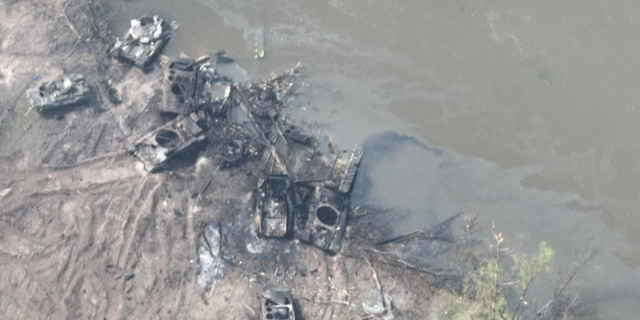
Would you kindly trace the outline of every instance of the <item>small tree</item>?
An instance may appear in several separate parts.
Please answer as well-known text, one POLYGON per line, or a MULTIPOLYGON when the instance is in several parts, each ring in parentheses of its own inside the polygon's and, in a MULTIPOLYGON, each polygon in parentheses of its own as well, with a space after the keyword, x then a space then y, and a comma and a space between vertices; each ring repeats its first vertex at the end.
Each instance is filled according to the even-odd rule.
POLYGON ((520 309, 523 304, 526 295, 532 283, 539 275, 550 272, 551 268, 550 266, 555 257, 555 251, 544 241, 539 243, 538 252, 530 254, 513 254, 514 268, 516 275, 515 284, 521 292, 521 294, 516 308, 511 318, 513 320, 517 319, 519 314, 520 309))
POLYGON ((537 251, 532 253, 509 253, 502 245, 504 241, 502 234, 493 231, 494 242, 490 247, 494 253, 483 259, 479 267, 467 277, 463 286, 463 294, 461 300, 450 304, 443 315, 444 319, 455 319, 516 320, 521 319, 520 312, 521 307, 525 304, 524 300, 533 282, 541 275, 551 271, 551 265, 555 257, 555 251, 544 241, 540 242, 537 251), (512 312, 503 293, 508 287, 519 292, 519 299, 512 312), (505 267, 505 259, 511 259, 510 268, 505 267))

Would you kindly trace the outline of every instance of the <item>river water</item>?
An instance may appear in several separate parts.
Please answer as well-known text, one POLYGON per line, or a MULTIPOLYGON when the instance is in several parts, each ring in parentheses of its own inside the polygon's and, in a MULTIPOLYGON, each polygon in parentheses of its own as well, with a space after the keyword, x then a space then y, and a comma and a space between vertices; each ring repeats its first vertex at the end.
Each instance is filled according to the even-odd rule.
POLYGON ((397 233, 430 226, 463 210, 477 211, 482 229, 486 232, 492 224, 526 251, 545 239, 558 251, 556 270, 564 269, 587 245, 601 252, 583 271, 574 288, 599 319, 636 319, 640 306, 640 138, 640 72, 640 2, 629 0, 549 0, 527 1, 485 0, 378 0, 279 0, 265 1, 229 0, 125 0, 125 7, 116 17, 115 31, 124 32, 130 19, 145 13, 157 13, 179 22, 180 26, 166 51, 170 55, 186 54, 195 58, 225 48, 237 61, 243 78, 257 78, 301 62, 306 66, 306 93, 297 114, 335 136, 342 146, 364 144, 367 152, 354 197, 358 203, 391 206, 411 213, 396 223, 397 233), (266 34, 266 58, 254 60, 255 42, 266 34))

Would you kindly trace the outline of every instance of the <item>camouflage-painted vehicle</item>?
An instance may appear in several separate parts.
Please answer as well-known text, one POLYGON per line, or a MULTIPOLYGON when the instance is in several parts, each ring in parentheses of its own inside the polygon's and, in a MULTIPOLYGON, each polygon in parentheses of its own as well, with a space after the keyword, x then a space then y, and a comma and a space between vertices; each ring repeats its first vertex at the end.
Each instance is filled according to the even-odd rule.
POLYGON ((92 96, 91 90, 82 75, 75 74, 49 82, 43 83, 38 86, 27 91, 27 97, 29 101, 36 110, 41 113, 46 112, 54 112, 73 105, 89 101, 92 96))
POLYGON ((123 37, 118 39, 112 48, 109 52, 110 56, 115 57, 119 59, 133 64, 137 67, 143 69, 147 67, 159 54, 166 45, 171 37, 173 32, 170 24, 157 16, 143 16, 138 19, 131 20, 131 27, 123 37))

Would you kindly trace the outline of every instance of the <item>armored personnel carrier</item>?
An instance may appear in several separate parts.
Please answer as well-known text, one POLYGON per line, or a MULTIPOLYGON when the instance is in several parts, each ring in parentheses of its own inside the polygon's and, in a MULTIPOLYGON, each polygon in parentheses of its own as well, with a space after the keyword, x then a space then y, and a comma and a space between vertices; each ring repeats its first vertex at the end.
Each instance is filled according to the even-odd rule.
POLYGON ((43 83, 37 87, 31 89, 27 91, 27 97, 29 101, 36 110, 41 113, 58 111, 66 107, 70 106, 90 100, 92 95, 90 89, 83 76, 76 74, 49 82, 43 83))

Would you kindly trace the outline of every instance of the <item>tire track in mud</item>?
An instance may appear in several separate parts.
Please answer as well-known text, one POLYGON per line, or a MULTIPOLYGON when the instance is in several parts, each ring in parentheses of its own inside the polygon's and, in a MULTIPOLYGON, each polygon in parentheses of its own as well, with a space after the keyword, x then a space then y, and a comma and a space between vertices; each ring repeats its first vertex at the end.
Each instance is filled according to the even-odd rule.
POLYGON ((187 285, 192 278, 188 262, 193 253, 192 243, 185 240, 183 227, 186 223, 184 215, 174 215, 175 210, 184 210, 184 203, 189 194, 176 186, 182 185, 182 181, 165 177, 160 186, 150 193, 148 204, 148 214, 141 216, 129 256, 126 260, 128 266, 136 264, 136 269, 141 271, 137 277, 127 283, 126 293, 125 314, 133 314, 135 318, 174 318, 183 307, 187 298, 187 285))
POLYGON ((34 275, 22 266, 12 266, 10 267, 0 268, 0 283, 7 284, 0 287, 0 314, 14 316, 18 319, 43 319, 43 315, 47 315, 47 318, 64 318, 59 308, 56 307, 56 303, 53 296, 46 290, 47 283, 34 275), (23 296, 23 292, 28 293, 23 296))
MULTIPOLYGON (((162 185, 164 179, 156 179, 154 175, 141 182, 135 192, 131 193, 128 200, 120 212, 122 212, 120 226, 115 231, 119 236, 115 242, 111 245, 111 251, 114 255, 113 260, 113 265, 120 270, 130 270, 136 263, 130 263, 131 255, 135 252, 134 248, 136 236, 147 226, 139 224, 140 219, 144 219, 149 213, 149 202, 153 202, 156 192, 162 185)), ((123 300, 127 283, 123 281, 115 284, 111 291, 115 291, 110 300, 106 313, 107 319, 116 319, 121 317, 124 305, 123 300)), ((111 204, 107 207, 111 210, 111 204)))
MULTIPOLYGON (((121 312, 112 313, 108 310, 121 309, 121 281, 116 281, 104 271, 105 266, 123 244, 130 246, 135 229, 129 234, 129 238, 125 241, 122 234, 125 213, 137 208, 146 208, 145 203, 160 184, 155 178, 140 180, 140 173, 133 165, 133 160, 125 161, 117 156, 102 156, 64 167, 40 168, 24 171, 2 172, 9 182, 8 186, 14 191, 2 198, 3 206, 0 210, 0 256, 2 256, 0 288, 15 287, 10 295, 16 298, 12 301, 0 298, 0 308, 12 317, 23 316, 30 319, 59 318, 82 318, 97 317, 120 318, 121 312), (10 285, 18 278, 15 270, 22 270, 33 280, 17 287, 10 285), (132 194, 134 189, 141 193, 140 198, 127 201, 127 197, 113 195, 132 194), (54 288, 45 294, 36 294, 36 288, 54 288), (2 271, 3 267, 22 265, 21 269, 2 271), (34 301, 35 305, 26 305, 25 301, 34 301), (118 230, 113 230, 116 223, 122 227, 118 230), (30 313, 29 310, 39 310, 43 313, 30 313), (38 306, 47 304, 46 310, 38 306), (116 291, 110 289, 115 283, 116 291), (120 210, 127 206, 130 210, 120 210)), ((132 215, 146 215, 137 209, 132 215)), ((0 297, 9 294, 0 292, 0 297)))
MULTIPOLYGON (((139 191, 134 194, 125 211, 130 213, 122 229, 123 240, 125 239, 120 251, 116 260, 116 265, 120 267, 126 267, 126 263, 129 259, 129 255, 134 242, 134 239, 139 230, 139 227, 146 229, 148 225, 138 226, 139 219, 146 216, 144 213, 149 202, 153 204, 155 195, 157 191, 161 186, 164 180, 156 181, 153 177, 144 181, 139 191), (133 208, 139 208, 139 210, 132 212, 133 208), (149 185, 154 182, 156 183, 152 186, 149 185)), ((152 207, 148 214, 153 214, 152 207)))
MULTIPOLYGON (((0 93, 12 106, 0 114, 3 125, 0 136, 0 220, 0 319, 143 319, 156 318, 155 309, 167 307, 177 316, 185 301, 190 297, 183 287, 184 268, 167 278, 178 280, 169 285, 170 291, 150 292, 143 308, 126 314, 121 311, 131 282, 106 269, 107 264, 130 268, 142 256, 154 256, 154 248, 140 242, 151 240, 165 256, 159 266, 169 271, 175 263, 170 259, 189 246, 184 240, 188 233, 165 223, 159 203, 158 189, 165 183, 161 175, 148 176, 139 169, 138 162, 121 150, 130 137, 145 131, 156 122, 147 120, 143 110, 149 107, 145 93, 154 93, 152 86, 156 81, 137 81, 146 75, 134 73, 128 77, 128 103, 122 108, 109 108, 105 113, 98 113, 89 106, 77 109, 57 121, 42 119, 32 111, 23 96, 22 86, 32 86, 32 73, 21 66, 38 64, 38 75, 44 80, 69 72, 87 73, 92 65, 60 67, 55 52, 43 60, 33 53, 46 49, 55 41, 64 40, 65 36, 53 38, 39 31, 55 32, 60 29, 50 14, 58 12, 55 0, 42 3, 20 2, 0 8, 0 17, 16 26, 27 26, 6 31, 3 40, 16 50, 0 53, 1 68, 0 93), (146 119, 120 135, 119 124, 135 113, 146 119), (42 41, 26 41, 32 33, 43 34, 42 41), (171 242, 176 232, 184 235, 179 246, 171 242), (32 55, 21 59, 18 52, 32 55)), ((148 273, 152 279, 159 276, 150 268, 139 273, 148 273)))

